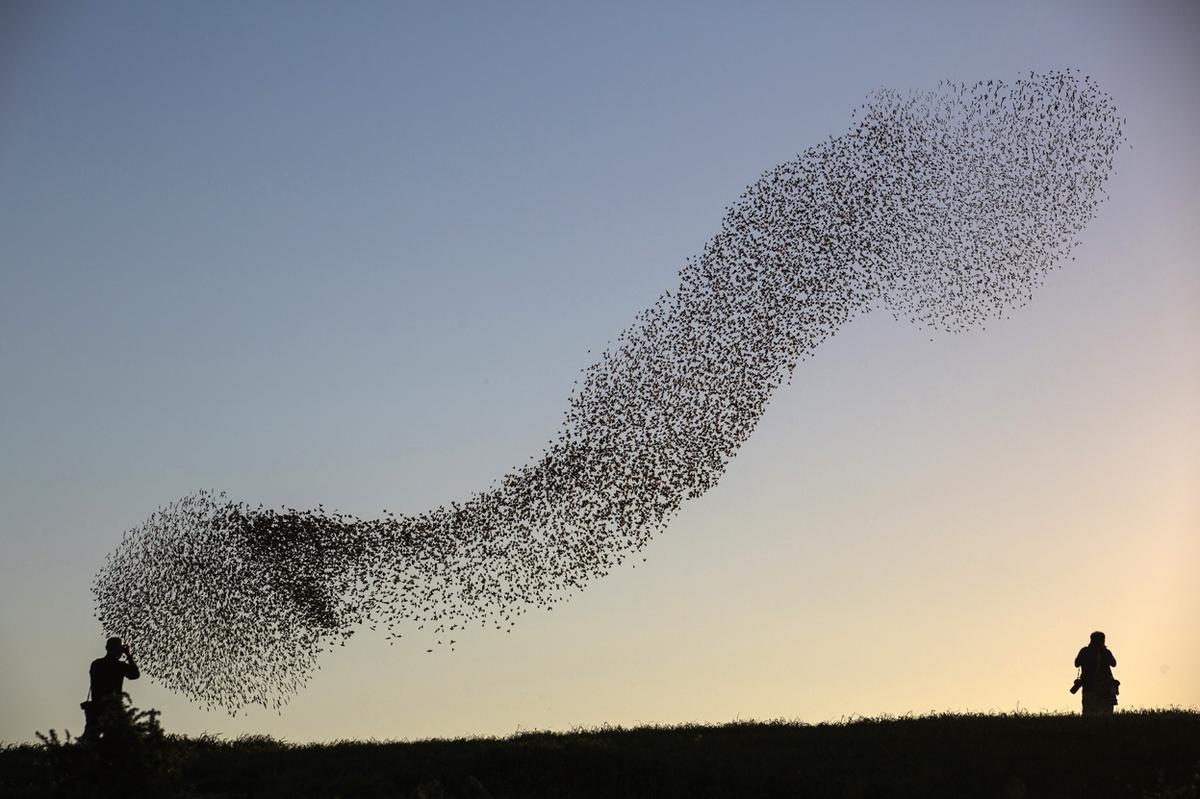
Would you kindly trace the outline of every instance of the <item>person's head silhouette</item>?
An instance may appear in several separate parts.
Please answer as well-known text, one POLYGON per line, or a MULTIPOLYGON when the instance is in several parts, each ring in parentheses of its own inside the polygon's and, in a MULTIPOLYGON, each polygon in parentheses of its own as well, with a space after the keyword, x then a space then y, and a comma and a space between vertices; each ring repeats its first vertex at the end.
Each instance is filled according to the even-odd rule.
POLYGON ((112 658, 118 658, 124 650, 124 647, 122 639, 118 637, 111 637, 107 639, 105 647, 107 655, 112 658))
POLYGON ((1096 630, 1095 632, 1091 633, 1090 642, 1091 645, 1097 647, 1105 647, 1105 633, 1096 630))

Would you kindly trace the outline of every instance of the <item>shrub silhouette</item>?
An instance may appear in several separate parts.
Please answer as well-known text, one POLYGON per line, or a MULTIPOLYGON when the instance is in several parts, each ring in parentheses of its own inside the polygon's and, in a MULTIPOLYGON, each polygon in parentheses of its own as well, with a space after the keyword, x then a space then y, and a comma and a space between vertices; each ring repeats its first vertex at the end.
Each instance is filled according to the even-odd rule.
POLYGON ((131 704, 128 694, 122 694, 121 701, 108 712, 103 735, 96 739, 73 738, 67 729, 61 738, 55 729, 35 733, 41 744, 39 751, 44 773, 50 778, 50 795, 61 797, 158 796, 168 795, 178 774, 174 749, 160 725, 158 709, 142 710, 131 704))

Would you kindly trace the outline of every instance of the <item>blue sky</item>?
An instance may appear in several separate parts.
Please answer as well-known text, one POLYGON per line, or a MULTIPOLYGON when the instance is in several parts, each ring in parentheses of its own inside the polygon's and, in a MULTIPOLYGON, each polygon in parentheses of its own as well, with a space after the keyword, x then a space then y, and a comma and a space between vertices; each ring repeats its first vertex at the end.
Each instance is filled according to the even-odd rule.
POLYGON ((1072 706, 1070 658, 1095 626, 1107 629, 1133 703, 1200 705, 1196 567, 1200 565, 1200 365, 1197 100, 1200 12, 1190 3, 503 4, 153 3, 15 3, 0 11, 0 690, 0 740, 28 740, 35 729, 70 726, 102 638, 91 613, 90 579, 122 533, 163 503, 205 486, 256 503, 412 512, 482 489, 553 436, 576 372, 665 288, 718 227, 724 207, 764 170, 844 128, 865 94, 1074 66, 1096 77, 1128 117, 1131 148, 1121 153, 1106 203, 1070 262, 1012 319, 962 336, 929 335, 878 314, 855 322, 801 366, 716 490, 687 507, 637 570, 622 570, 560 609, 435 657, 362 636, 336 655, 284 714, 208 715, 144 679, 133 696, 179 732, 256 730, 299 739, 505 733, 521 727, 782 716, 818 720, 853 713, 1072 706), (903 654, 883 678, 871 671, 880 647, 903 654))

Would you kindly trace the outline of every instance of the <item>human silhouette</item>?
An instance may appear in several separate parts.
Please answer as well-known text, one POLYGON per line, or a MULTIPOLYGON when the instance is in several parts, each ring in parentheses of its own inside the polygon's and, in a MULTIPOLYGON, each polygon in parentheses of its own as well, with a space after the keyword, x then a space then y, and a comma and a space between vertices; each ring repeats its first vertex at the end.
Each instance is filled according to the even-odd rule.
POLYGON ((124 679, 137 680, 141 675, 129 647, 118 637, 110 637, 106 642, 106 655, 92 662, 89 671, 90 680, 89 699, 80 705, 85 713, 85 728, 82 738, 94 741, 111 728, 113 721, 121 711, 121 700, 123 693, 124 679))
POLYGON ((1105 633, 1097 631, 1091 634, 1089 645, 1081 649, 1075 659, 1075 664, 1080 670, 1076 685, 1082 688, 1082 716, 1112 715, 1120 682, 1113 677, 1112 668, 1116 666, 1115 657, 1105 644, 1105 633))

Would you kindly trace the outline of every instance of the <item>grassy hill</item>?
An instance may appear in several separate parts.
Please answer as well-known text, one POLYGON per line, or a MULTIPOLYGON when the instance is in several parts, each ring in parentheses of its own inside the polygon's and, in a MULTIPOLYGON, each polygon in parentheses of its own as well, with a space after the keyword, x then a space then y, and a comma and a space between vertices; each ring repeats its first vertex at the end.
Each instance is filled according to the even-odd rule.
POLYGON ((1126 712, 1102 719, 1037 714, 941 715, 814 725, 786 722, 597 729, 560 733, 528 733, 509 737, 391 743, 348 741, 331 744, 298 746, 259 737, 227 741, 168 736, 145 743, 132 764, 101 763, 79 746, 15 746, 0 750, 0 797, 102 795, 96 786, 146 766, 141 786, 109 783, 119 795, 173 795, 193 797, 536 797, 954 797, 1030 797, 1153 797, 1157 799, 1197 798, 1200 776, 1200 712, 1171 710, 1126 712))

